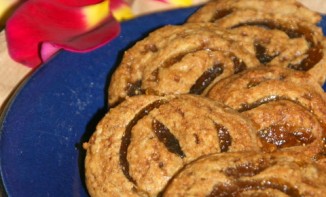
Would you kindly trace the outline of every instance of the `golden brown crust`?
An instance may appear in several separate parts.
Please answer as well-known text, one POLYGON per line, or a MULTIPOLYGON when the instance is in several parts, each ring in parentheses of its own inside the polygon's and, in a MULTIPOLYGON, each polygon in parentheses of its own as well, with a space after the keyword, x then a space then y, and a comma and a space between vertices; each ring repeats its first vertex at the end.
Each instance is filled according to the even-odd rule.
POLYGON ((325 169, 315 163, 310 161, 303 157, 286 153, 260 154, 247 152, 245 153, 226 153, 210 155, 193 162, 180 171, 172 180, 164 191, 163 196, 247 196, 316 196, 322 196, 326 191, 326 173, 325 169))
POLYGON ((259 63, 255 56, 235 42, 227 38, 226 33, 219 28, 211 24, 187 24, 180 26, 167 26, 154 31, 147 37, 125 52, 123 59, 121 63, 113 74, 109 89, 109 104, 115 104, 129 95, 146 94, 162 95, 191 93, 198 94, 205 92, 205 87, 223 78, 248 67, 258 66, 259 63), (199 84, 206 79, 205 86, 202 88, 199 84), (210 79, 205 78, 205 73, 211 73, 210 79))
POLYGON ((189 18, 188 22, 199 22, 212 23, 223 29, 231 29, 232 32, 239 32, 233 37, 247 47, 244 48, 255 53, 262 64, 283 66, 297 70, 306 71, 313 75, 318 82, 322 85, 326 79, 326 68, 325 43, 321 29, 315 25, 320 18, 319 14, 313 12, 302 6, 295 1, 288 1, 270 0, 266 1, 254 0, 247 1, 239 0, 222 0, 220 1, 212 1, 202 8, 189 18), (282 31, 284 35, 280 35, 282 31), (312 17, 314 14, 316 18, 312 17))
POLYGON ((266 19, 266 21, 249 22, 250 25, 244 25, 227 31, 232 35, 231 39, 241 44, 242 46, 255 55, 261 64, 271 66, 279 66, 296 70, 309 72, 320 84, 323 84, 326 78, 326 56, 324 55, 326 51, 324 39, 320 28, 303 22, 301 22, 299 26, 297 23, 289 22, 284 23, 284 21, 274 19, 274 22, 266 22, 271 19, 266 19), (266 27, 266 29, 261 27, 266 27))
POLYGON ((301 20, 306 21, 313 24, 317 24, 321 19, 320 14, 309 9, 305 7, 300 3, 295 0, 212 0, 201 8, 188 19, 188 22, 194 22, 211 21, 217 18, 217 15, 222 16, 228 16, 228 11, 245 10, 253 10, 257 12, 271 13, 279 17, 291 17, 298 18, 301 20))
POLYGON ((313 157, 324 151, 324 144, 323 139, 326 133, 325 127, 326 113, 326 103, 325 94, 319 85, 313 79, 310 75, 300 72, 278 67, 257 67, 259 68, 249 69, 238 74, 227 78, 215 84, 208 94, 208 97, 223 103, 241 112, 252 120, 257 125, 257 134, 260 138, 264 146, 265 151, 272 151, 285 148, 294 151, 301 152, 313 157))
POLYGON ((315 25, 321 19, 320 15, 307 9, 294 0, 218 0, 212 1, 192 15, 186 24, 175 26, 169 25, 154 31, 125 52, 121 63, 112 76, 109 89, 109 104, 114 107, 99 123, 94 134, 84 146, 87 152, 85 161, 86 185, 91 196, 235 196, 322 196, 326 191, 326 95, 320 86, 326 79, 326 43, 321 29, 315 25))
POLYGON ((185 165, 203 155, 220 152, 260 150, 260 144, 249 121, 236 112, 221 104, 200 96, 187 95, 163 97, 149 96, 144 95, 130 98, 109 112, 100 123, 87 145, 86 168, 86 179, 88 188, 92 196, 115 195, 124 194, 128 196, 140 196, 144 194, 151 196, 156 196, 173 175, 177 171, 185 165))

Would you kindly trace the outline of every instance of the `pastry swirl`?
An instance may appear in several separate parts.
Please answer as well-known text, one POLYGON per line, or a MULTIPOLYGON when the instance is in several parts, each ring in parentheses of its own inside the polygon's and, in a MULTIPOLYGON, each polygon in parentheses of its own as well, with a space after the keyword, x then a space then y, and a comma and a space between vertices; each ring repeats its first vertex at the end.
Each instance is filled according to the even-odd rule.
POLYGON ((144 94, 160 95, 181 94, 191 93, 192 94, 204 94, 209 87, 217 81, 223 78, 251 67, 257 66, 260 64, 256 57, 236 42, 226 37, 227 33, 214 25, 210 24, 187 24, 179 26, 168 26, 158 29, 126 51, 124 55, 121 63, 115 71, 110 82, 109 93, 109 104, 114 105, 129 96, 144 94))
POLYGON ((179 196, 202 196, 213 197, 236 196, 274 196, 272 197, 295 196, 322 196, 326 191, 326 173, 325 168, 302 157, 299 157, 292 154, 279 153, 269 154, 245 152, 247 153, 229 153, 213 154, 192 162, 179 172, 170 182, 162 194, 162 196, 179 196))
POLYGON ((170 25, 157 29, 138 42, 124 53, 121 63, 113 73, 108 91, 110 110, 98 124, 95 132, 84 146, 86 150, 85 169, 87 189, 92 197, 101 196, 288 196, 322 196, 326 190, 326 95, 320 86, 326 79, 326 43, 321 30, 316 25, 322 17, 293 0, 214 0, 205 5, 189 18, 188 23, 181 25, 170 25))
POLYGON ((284 66, 296 70, 305 71, 311 73, 320 84, 324 83, 326 79, 326 70, 325 43, 322 30, 314 24, 320 19, 315 18, 311 21, 305 16, 318 15, 299 5, 294 1, 280 1, 276 0, 260 1, 223 0, 221 1, 213 1, 202 8, 189 18, 188 22, 205 22, 212 23, 221 28, 229 29, 237 35, 233 37, 247 47, 245 48, 255 53, 261 64, 284 66), (285 6, 282 10, 276 8, 279 3, 285 6), (219 12, 227 13, 217 17, 213 14, 219 12), (296 13, 299 10, 303 12, 298 17, 296 13), (288 10, 284 9, 288 6, 293 7, 288 10), (266 6, 270 7, 265 10, 266 6))
POLYGON ((321 19, 320 14, 309 9, 304 6, 296 0, 263 0, 265 1, 257 0, 212 0, 206 4, 191 16, 189 17, 188 22, 203 22, 201 21, 209 22, 213 22, 222 18, 230 15, 233 11, 242 10, 253 10, 258 12, 262 12, 266 13, 273 14, 278 17, 288 17, 297 18, 304 21, 308 22, 312 24, 317 24, 321 19))
POLYGON ((251 122, 233 110, 219 103, 203 97, 192 95, 170 96, 164 97, 144 95, 129 98, 108 113, 98 125, 96 131, 85 146, 87 150, 86 163, 86 182, 91 196, 118 196, 122 194, 129 196, 156 196, 176 172, 186 164, 204 155, 219 152, 227 152, 260 150, 260 143, 254 134, 251 122))
POLYGON ((222 80, 215 84, 207 95, 208 97, 225 104, 249 117, 257 126, 256 134, 264 145, 264 150, 268 152, 288 148, 292 151, 303 152, 312 157, 314 157, 320 154, 324 154, 325 139, 326 129, 325 125, 326 115, 326 101, 325 94, 319 85, 308 74, 279 67, 257 67, 229 77, 222 80))

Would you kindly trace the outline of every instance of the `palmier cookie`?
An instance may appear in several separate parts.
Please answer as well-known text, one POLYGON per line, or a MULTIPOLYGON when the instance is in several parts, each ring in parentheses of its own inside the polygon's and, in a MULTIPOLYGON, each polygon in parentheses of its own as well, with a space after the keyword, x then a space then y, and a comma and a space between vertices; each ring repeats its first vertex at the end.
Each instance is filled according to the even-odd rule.
POLYGON ((192 95, 171 96, 163 97, 147 95, 143 95, 128 98, 112 110, 103 118, 97 127, 96 131, 84 146, 87 150, 85 164, 86 182, 90 196, 156 196, 176 172, 186 164, 201 156, 217 152, 247 151, 260 149, 260 145, 252 129, 251 123, 233 110, 204 97, 192 95))
POLYGON ((248 67, 258 66, 260 64, 257 58, 236 42, 228 40, 225 32, 212 24, 187 24, 179 26, 167 26, 154 31, 149 36, 135 44, 133 47, 126 51, 120 64, 113 74, 109 88, 109 104, 114 105, 128 96, 143 94, 163 95, 192 93, 190 94, 204 94, 209 87, 217 81, 225 77, 241 71, 248 67))
POLYGON ((259 12, 270 13, 275 15, 279 17, 287 17, 296 18, 313 24, 317 24, 321 19, 320 14, 309 9, 304 6, 296 0, 211 0, 192 15, 188 20, 190 22, 200 22, 204 21, 209 22, 213 22, 224 17, 229 15, 233 12, 239 10, 251 10, 259 12))
POLYGON ((229 77, 220 81, 214 85, 207 96, 215 100, 223 103, 242 113, 248 117, 256 124, 257 128, 256 132, 264 146, 264 151, 272 151, 280 149, 287 149, 298 152, 302 152, 314 158, 318 157, 325 154, 326 114, 326 103, 325 94, 319 85, 313 80, 311 76, 305 73, 279 67, 258 67, 253 69, 249 69, 238 74, 229 77))
MULTIPOLYGON (((324 84, 326 77, 326 71, 325 40, 321 29, 315 25, 305 21, 300 20, 295 17, 280 15, 277 13, 254 9, 244 9, 237 7, 230 10, 230 13, 211 20, 202 19, 201 17, 190 17, 189 22, 211 22, 220 28, 224 28, 235 33, 234 38, 247 48, 254 52, 262 64, 277 65, 311 73, 320 84, 324 84)), ((259 1, 263 4, 274 6, 275 2, 272 1, 259 1)), ((252 1, 235 1, 242 4, 250 4, 252 1)), ((234 1, 224 1, 230 4, 234 1)), ((204 5, 203 10, 206 10, 204 5)))
POLYGON ((282 197, 288 196, 297 197, 297 196, 316 197, 324 196, 326 189, 326 170, 321 166, 297 155, 281 153, 268 154, 247 152, 245 153, 223 153, 210 155, 193 162, 188 165, 175 176, 163 192, 162 196, 174 197, 175 196, 181 197, 185 196, 208 197, 225 197, 234 196, 255 197, 259 196, 282 197))

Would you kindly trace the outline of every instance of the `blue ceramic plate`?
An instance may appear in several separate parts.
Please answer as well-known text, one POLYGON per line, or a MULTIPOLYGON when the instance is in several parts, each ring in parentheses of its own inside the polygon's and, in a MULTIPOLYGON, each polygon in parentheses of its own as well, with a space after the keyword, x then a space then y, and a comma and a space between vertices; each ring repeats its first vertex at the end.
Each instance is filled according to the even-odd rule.
MULTIPOLYGON (((138 40, 146 36, 150 31, 167 24, 182 24, 190 14, 198 8, 189 8, 145 16, 140 18, 123 23, 121 35, 107 45, 95 51, 84 54, 79 54, 67 52, 62 52, 32 75, 13 98, 3 117, 1 125, 0 151, 1 173, 4 189, 7 194, 14 197, 23 196, 88 196, 84 183, 83 167, 84 152, 81 148, 81 143, 86 141, 94 130, 96 125, 106 111, 106 88, 113 68, 119 63, 123 51, 131 46, 138 40)), ((321 26, 326 27, 326 22, 324 17, 321 26)))
POLYGON ((96 125, 106 111, 106 89, 110 74, 121 58, 123 52, 138 40, 146 36, 150 31, 167 24, 182 24, 190 14, 194 12, 197 8, 189 8, 145 16, 126 22, 122 23, 122 31, 119 37, 100 49, 84 54, 79 54, 68 52, 62 52, 32 75, 22 87, 13 99, 2 121, 0 144, 1 172, 4 188, 8 195, 16 197, 21 196, 88 196, 83 179, 83 167, 84 152, 81 148, 81 142, 85 142, 94 130, 96 125))

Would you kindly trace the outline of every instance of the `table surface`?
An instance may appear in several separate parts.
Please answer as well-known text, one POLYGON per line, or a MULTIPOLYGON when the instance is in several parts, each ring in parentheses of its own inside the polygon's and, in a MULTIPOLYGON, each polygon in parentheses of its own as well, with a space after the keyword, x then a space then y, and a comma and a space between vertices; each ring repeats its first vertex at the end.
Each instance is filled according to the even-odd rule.
MULTIPOLYGON (((6 103, 17 87, 22 81, 24 79, 29 75, 35 70, 33 70, 14 61, 9 57, 5 37, 5 30, 0 31, 0 93, 0 114, 3 109, 6 103)), ((172 7, 163 6, 157 3, 151 3, 144 7, 144 0, 139 0, 134 3, 132 8, 135 14, 139 15, 157 11, 158 10, 166 9, 170 9, 172 7)), ((326 0, 298 0, 308 7, 323 14, 326 14, 326 0)), ((197 3, 203 2, 206 0, 197 1, 197 3)))

